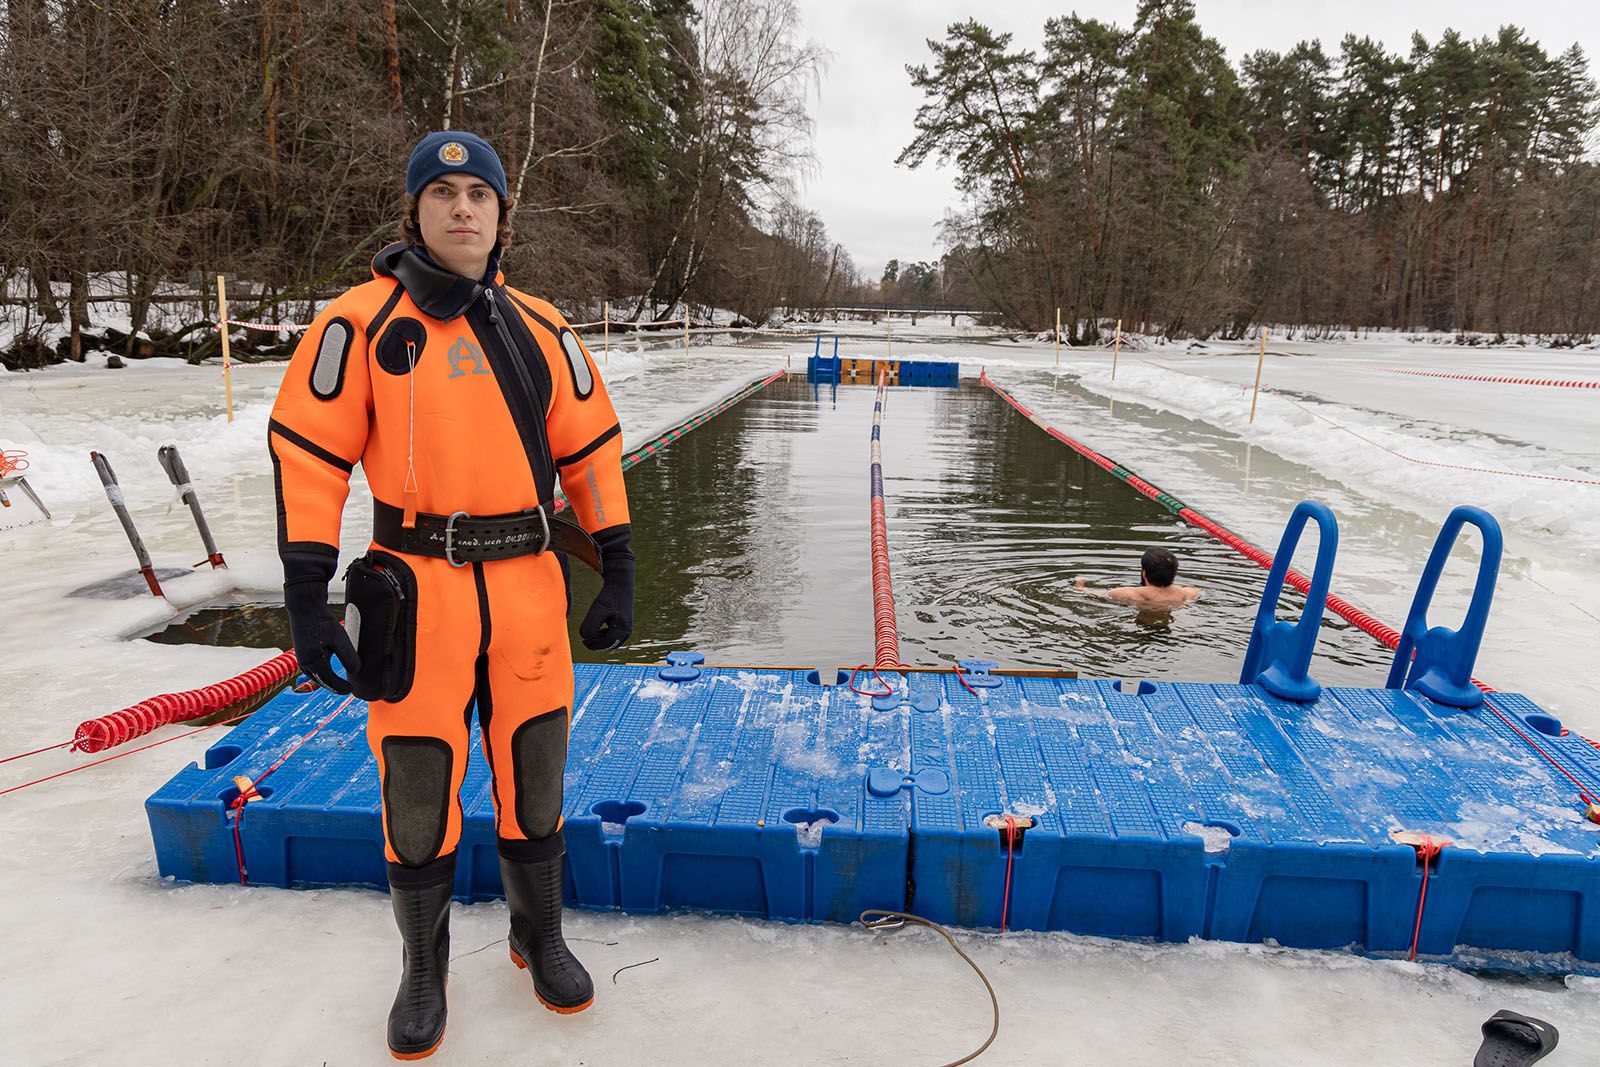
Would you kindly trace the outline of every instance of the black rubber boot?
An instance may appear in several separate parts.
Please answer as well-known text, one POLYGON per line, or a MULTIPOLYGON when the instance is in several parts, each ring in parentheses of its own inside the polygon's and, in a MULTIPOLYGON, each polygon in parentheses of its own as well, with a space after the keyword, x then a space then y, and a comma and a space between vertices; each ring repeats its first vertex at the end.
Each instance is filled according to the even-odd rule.
POLYGON ((446 1026, 446 987, 449 959, 449 912, 453 883, 455 857, 453 853, 422 868, 408 868, 391 863, 389 877, 393 910, 403 943, 403 969, 400 985, 388 1019, 388 1046, 394 1058, 405 1060, 420 1059, 432 1054, 442 1042, 446 1026))
POLYGON ((503 839, 499 842, 500 866, 511 916, 510 951, 513 963, 532 972, 536 995, 546 1007, 561 1014, 572 1014, 586 1009, 593 1002, 593 984, 586 970, 568 949, 562 934, 562 907, 564 844, 560 831, 550 837, 535 841, 512 841, 503 839))

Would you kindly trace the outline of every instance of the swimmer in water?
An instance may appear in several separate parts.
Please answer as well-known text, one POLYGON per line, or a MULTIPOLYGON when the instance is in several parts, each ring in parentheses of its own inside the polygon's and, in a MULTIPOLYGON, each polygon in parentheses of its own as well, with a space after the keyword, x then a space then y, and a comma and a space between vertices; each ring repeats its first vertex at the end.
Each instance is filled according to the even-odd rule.
POLYGON ((1119 587, 1106 590, 1088 589, 1088 578, 1076 578, 1075 587, 1091 595, 1134 605, 1143 610, 1170 611, 1200 597, 1201 591, 1198 587, 1175 584, 1179 561, 1170 550, 1160 547, 1153 547, 1146 550, 1141 560, 1142 585, 1134 587, 1119 587))

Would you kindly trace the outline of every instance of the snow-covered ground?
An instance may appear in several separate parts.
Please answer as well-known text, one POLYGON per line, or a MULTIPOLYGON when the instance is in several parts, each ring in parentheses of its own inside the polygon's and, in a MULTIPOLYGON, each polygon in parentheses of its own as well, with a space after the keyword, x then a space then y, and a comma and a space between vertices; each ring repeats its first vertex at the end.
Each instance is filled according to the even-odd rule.
MULTIPOLYGON (((1413 345, 1396 339, 1270 346, 1259 413, 1248 423, 1249 345, 1124 351, 1112 384, 1107 352, 1065 351, 1057 374, 1052 346, 983 341, 971 325, 935 329, 895 322, 893 355, 960 360, 967 375, 983 367, 1045 417, 1270 550, 1292 503, 1309 494, 1331 503, 1343 523, 1336 589, 1387 620, 1398 623, 1438 524, 1455 502, 1483 504, 1504 523, 1508 553, 1478 675, 1498 687, 1525 691, 1585 733, 1600 734, 1600 687, 1589 665, 1600 638, 1600 486, 1410 464, 1317 418, 1317 414, 1419 460, 1600 481, 1600 393, 1388 375, 1381 365, 1570 378, 1600 377, 1596 353, 1413 345)), ((0 830, 10 855, 0 870, 0 1016, 8 1021, 6 1063, 389 1063, 381 1036, 400 956, 385 896, 363 891, 303 892, 160 884, 142 807, 144 798, 221 734, 212 730, 0 798, 0 830)), ((236 421, 224 420, 219 371, 150 361, 112 372, 95 364, 0 376, 0 447, 30 452, 30 480, 56 515, 45 523, 18 492, 0 518, 6 561, 0 757, 67 738, 80 719, 242 671, 265 657, 252 649, 160 645, 123 639, 233 587, 271 597, 279 587, 265 421, 281 369, 242 369, 235 378, 236 421), (231 569, 168 581, 169 600, 68 597, 69 591, 127 570, 132 558, 87 458, 92 448, 109 454, 157 565, 183 567, 204 555, 189 519, 154 460, 160 443, 180 445, 231 569)), ((572 915, 568 927, 600 987, 596 1009, 568 1020, 542 1010, 503 953, 504 906, 456 908, 450 1034, 435 1063, 942 1063, 975 1048, 988 1031, 988 1003, 975 978, 935 936, 685 916, 572 915)), ((1148 946, 1066 936, 959 934, 995 983, 1004 1013, 999 1039, 983 1062, 1131 1064, 1469 1064, 1479 1023, 1500 1006, 1547 1018, 1563 1030, 1555 1064, 1600 1060, 1594 981, 1502 982, 1435 967, 1223 944, 1148 946)), ((614 346, 606 371, 628 440, 638 443, 757 375, 810 353, 809 341, 786 348, 637 352, 614 346)), ((88 762, 86 757, 57 751, 0 766, 0 789, 88 762)), ((1436 622, 1458 620, 1476 559, 1468 551, 1449 569, 1436 622)), ((347 515, 346 551, 360 550, 367 509, 358 487, 347 515)), ((849 342, 849 354, 887 354, 883 340, 849 342)))

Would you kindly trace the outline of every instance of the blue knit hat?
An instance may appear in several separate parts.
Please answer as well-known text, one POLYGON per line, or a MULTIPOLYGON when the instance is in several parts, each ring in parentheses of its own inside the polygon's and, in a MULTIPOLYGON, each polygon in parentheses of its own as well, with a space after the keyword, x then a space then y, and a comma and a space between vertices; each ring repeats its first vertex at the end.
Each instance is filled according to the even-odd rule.
POLYGON ((441 131, 426 135, 413 150, 407 166, 406 183, 408 195, 417 196, 434 180, 451 173, 470 174, 488 183, 502 199, 507 195, 505 173, 500 159, 489 143, 479 136, 463 131, 441 131))

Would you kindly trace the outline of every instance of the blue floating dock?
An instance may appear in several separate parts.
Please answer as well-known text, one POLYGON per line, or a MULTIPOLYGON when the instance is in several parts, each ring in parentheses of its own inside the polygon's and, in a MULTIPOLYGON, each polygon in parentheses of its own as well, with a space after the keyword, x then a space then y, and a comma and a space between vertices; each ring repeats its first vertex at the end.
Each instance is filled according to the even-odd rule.
MULTIPOLYGON (((1327 687, 1313 703, 1285 702, 1257 686, 990 676, 977 664, 970 693, 952 673, 909 673, 892 698, 872 700, 803 670, 703 668, 681 655, 669 667, 579 665, 566 788, 570 902, 642 913, 682 907, 800 921, 851 921, 863 908, 905 909, 949 925, 1013 928, 1175 941, 1193 937, 1405 956, 1417 922, 1424 867, 1405 834, 1451 841, 1431 864, 1417 947, 1422 958, 1522 971, 1600 971, 1600 826, 1586 820, 1576 787, 1485 706, 1468 710, 1440 705, 1413 691, 1327 687), (1009 904, 1005 901, 1007 850, 1000 819, 1009 814, 1029 823, 1013 849, 1009 904)), ((385 885, 377 775, 365 738, 365 705, 354 701, 270 776, 239 831, 251 883, 280 886, 385 885)), ((239 872, 229 806, 235 774, 255 778, 344 701, 330 694, 282 694, 168 782, 146 803, 161 873, 185 882, 238 882, 239 872)), ((463 796, 465 818, 456 896, 471 901, 500 895, 488 777, 476 737, 463 796)), ((1495 693, 1491 703, 1599 796, 1600 753, 1522 696, 1495 693)))
MULTIPOLYGON (((864 908, 903 907, 911 812, 909 796, 897 786, 909 765, 908 723, 904 710, 877 711, 846 688, 808 681, 816 672, 679 668, 682 682, 662 678, 674 668, 578 665, 565 793, 569 900, 582 906, 652 912, 667 908, 693 908, 798 921, 852 921, 864 908), (887 797, 868 792, 868 778, 896 774, 897 788, 887 797)), ((263 798, 246 804, 240 838, 250 883, 281 886, 386 885, 376 764, 367 748, 365 703, 353 700, 262 784, 263 798)), ((238 797, 234 776, 256 777, 346 700, 325 691, 305 696, 286 691, 208 750, 203 766, 190 765, 147 801, 161 875, 194 882, 239 882, 239 864, 228 805, 238 797)), ((475 721, 462 799, 464 818, 455 896, 465 901, 501 897, 489 773, 475 721)))

